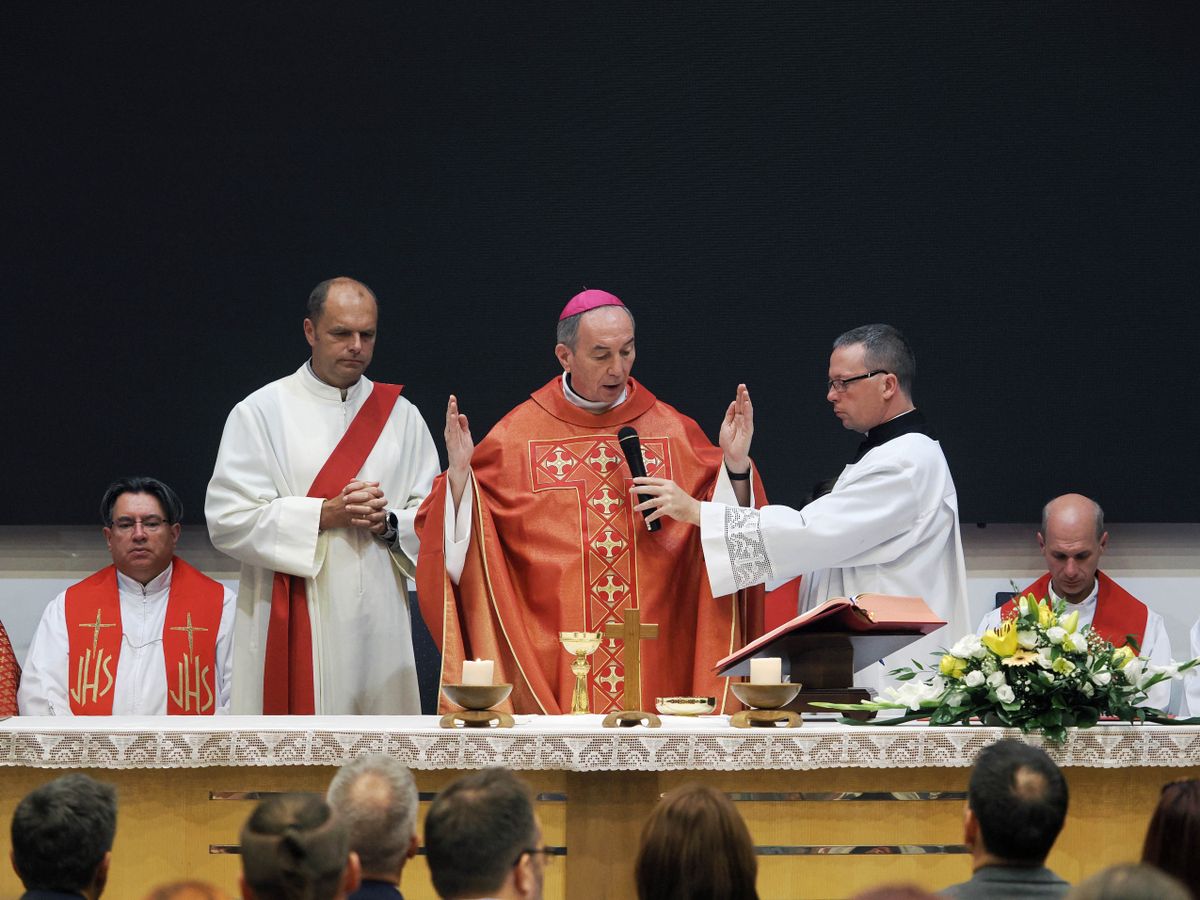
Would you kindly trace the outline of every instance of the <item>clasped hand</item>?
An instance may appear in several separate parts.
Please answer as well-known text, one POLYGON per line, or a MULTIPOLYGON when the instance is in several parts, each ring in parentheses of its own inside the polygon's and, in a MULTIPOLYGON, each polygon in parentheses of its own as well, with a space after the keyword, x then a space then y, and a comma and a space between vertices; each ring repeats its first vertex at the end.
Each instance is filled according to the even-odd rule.
POLYGON ((356 480, 345 486, 337 496, 325 500, 322 506, 319 526, 321 531, 337 528, 349 527, 362 528, 378 535, 386 531, 387 500, 378 482, 360 481, 356 480))

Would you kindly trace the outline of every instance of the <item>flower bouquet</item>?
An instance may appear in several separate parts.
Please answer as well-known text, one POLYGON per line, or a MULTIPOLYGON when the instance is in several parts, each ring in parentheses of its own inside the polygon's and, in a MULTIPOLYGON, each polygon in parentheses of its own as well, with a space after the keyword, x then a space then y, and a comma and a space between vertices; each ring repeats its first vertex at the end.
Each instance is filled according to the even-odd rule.
POLYGON ((888 673, 902 683, 899 688, 889 687, 871 701, 856 704, 812 703, 816 706, 843 711, 907 710, 906 714, 867 722, 842 717, 844 724, 888 726, 927 718, 932 725, 968 724, 977 718, 986 726, 1019 728, 1025 732, 1042 731, 1050 742, 1062 743, 1069 727, 1089 728, 1105 717, 1131 722, 1146 721, 1164 724, 1200 724, 1200 717, 1174 720, 1161 710, 1136 705, 1146 699, 1149 688, 1198 666, 1200 658, 1167 666, 1153 666, 1127 646, 1116 648, 1087 626, 1078 627, 1078 611, 1067 614, 1062 600, 1053 605, 1030 594, 1017 599, 1017 616, 981 636, 970 634, 961 638, 930 667, 917 662, 888 673))

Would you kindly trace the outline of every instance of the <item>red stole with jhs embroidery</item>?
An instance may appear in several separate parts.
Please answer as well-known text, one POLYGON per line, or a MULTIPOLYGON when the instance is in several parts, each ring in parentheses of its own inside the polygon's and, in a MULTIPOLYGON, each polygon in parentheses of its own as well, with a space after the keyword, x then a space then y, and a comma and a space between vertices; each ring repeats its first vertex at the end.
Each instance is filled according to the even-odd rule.
MULTIPOLYGON (((167 688, 167 714, 172 715, 212 715, 218 703, 216 648, 225 588, 178 557, 174 557, 163 632, 163 646, 167 688)), ((70 707, 75 715, 112 715, 116 675, 123 635, 116 567, 111 565, 67 589, 64 606, 68 633, 70 707)))

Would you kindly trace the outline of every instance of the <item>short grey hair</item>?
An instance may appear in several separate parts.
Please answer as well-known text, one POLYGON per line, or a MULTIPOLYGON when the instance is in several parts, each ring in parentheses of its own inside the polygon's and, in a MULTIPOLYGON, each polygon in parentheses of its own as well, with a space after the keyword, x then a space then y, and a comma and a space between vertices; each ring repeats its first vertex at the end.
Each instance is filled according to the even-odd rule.
MULTIPOLYGON (((588 313, 605 307, 596 307, 591 310, 587 310, 569 317, 558 322, 556 333, 557 343, 566 345, 573 353, 576 349, 581 317, 588 313)), ((631 325, 636 332, 636 324, 632 313, 627 307, 623 306, 616 307, 621 309, 629 316, 631 325)))
POLYGON ((834 341, 833 348, 837 349, 861 344, 864 349, 864 361, 869 370, 880 369, 895 375, 902 391, 911 399, 916 375, 916 363, 914 354, 907 340, 899 330, 887 324, 871 324, 858 327, 845 332, 834 341))
MULTIPOLYGON (((1100 505, 1095 501, 1087 498, 1094 508, 1095 524, 1095 534, 1097 541, 1103 537, 1105 530, 1104 512, 1100 505)), ((1048 525, 1050 517, 1050 509, 1053 504, 1058 498, 1056 497, 1047 502, 1043 507, 1041 522, 1041 534, 1044 538, 1048 532, 1048 525)))
POLYGON ((351 847, 359 856, 364 874, 379 874, 399 871, 405 860, 415 831, 419 796, 410 770, 392 757, 382 754, 372 754, 359 757, 341 768, 332 781, 328 790, 327 802, 349 829, 351 847), (364 793, 357 789, 367 780, 386 786, 385 791, 364 793))

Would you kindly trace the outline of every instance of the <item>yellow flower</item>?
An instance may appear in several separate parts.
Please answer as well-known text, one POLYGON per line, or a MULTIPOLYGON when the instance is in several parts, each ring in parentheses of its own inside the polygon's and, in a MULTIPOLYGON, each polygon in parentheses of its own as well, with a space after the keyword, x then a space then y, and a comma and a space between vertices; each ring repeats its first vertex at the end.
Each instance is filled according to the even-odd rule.
POLYGON ((1060 657, 1054 660, 1052 667, 1053 671, 1060 674, 1065 675, 1069 674, 1076 669, 1076 665, 1065 657, 1060 657))
POLYGON ((1032 650, 1018 649, 1013 654, 1006 658, 1002 659, 1002 665, 1022 667, 1030 665, 1039 659, 1039 653, 1032 650))
POLYGON ((1114 650, 1113 659, 1113 665, 1117 668, 1124 668, 1131 660, 1135 658, 1135 653, 1129 646, 1123 646, 1114 650))
POLYGON ((1078 627, 1079 611, 1075 610, 1064 618, 1060 619, 1058 624, 1069 634, 1074 633, 1078 627))
POLYGON ((1002 624, 998 629, 988 630, 981 638, 982 643, 997 656, 1002 658, 1012 656, 1017 649, 1017 631, 1015 621, 1010 619, 1002 624))
POLYGON ((1054 623, 1054 618, 1052 610, 1047 600, 1042 600, 1037 603, 1038 615, 1038 624, 1043 628, 1050 628, 1054 623))
POLYGON ((966 660, 945 653, 941 658, 939 666, 940 675, 957 679, 961 679, 966 668, 967 664, 966 660))

